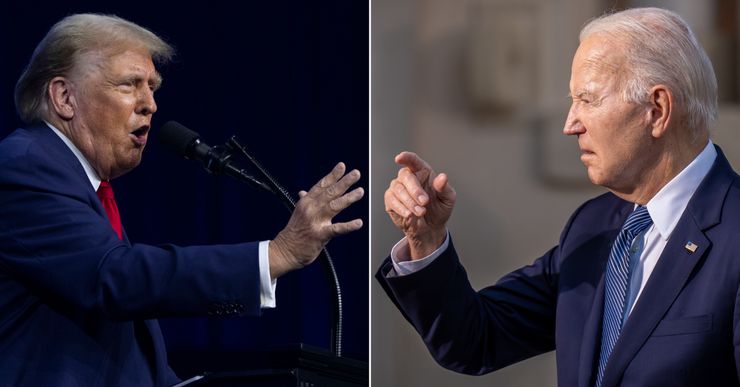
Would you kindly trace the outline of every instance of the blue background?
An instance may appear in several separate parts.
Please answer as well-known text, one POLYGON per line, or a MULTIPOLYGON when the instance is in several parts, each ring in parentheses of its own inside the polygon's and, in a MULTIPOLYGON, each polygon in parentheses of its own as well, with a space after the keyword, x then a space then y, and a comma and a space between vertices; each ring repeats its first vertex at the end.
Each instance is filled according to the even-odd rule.
MULTIPOLYGON (((176 120, 200 133, 205 142, 216 146, 235 134, 291 193, 310 188, 340 160, 364 174, 359 185, 368 188, 368 6, 366 2, 342 1, 214 2, 181 3, 84 1, 59 3, 28 1, 3 4, 0 16, 0 134, 4 137, 21 124, 14 111, 13 87, 37 43, 54 23, 69 14, 83 12, 112 13, 151 29, 177 48, 175 62, 161 69, 165 84, 157 93, 158 112, 153 117, 154 128, 141 166, 113 182, 126 231, 133 242, 153 244, 170 242, 182 245, 224 243, 271 239, 285 224, 289 216, 277 199, 222 177, 210 176, 193 162, 182 160, 162 147, 156 139, 156 129, 169 120, 176 120)), ((215 367, 221 360, 232 359, 241 352, 300 342, 328 349, 331 308, 328 283, 319 263, 279 278, 277 291, 278 309, 264 311, 263 316, 221 319, 194 317, 160 319, 173 367, 181 377, 215 367)), ((344 356, 368 361, 368 203, 366 197, 337 218, 344 221, 360 216, 366 224, 361 231, 335 239, 329 245, 343 286, 345 317, 344 356)))

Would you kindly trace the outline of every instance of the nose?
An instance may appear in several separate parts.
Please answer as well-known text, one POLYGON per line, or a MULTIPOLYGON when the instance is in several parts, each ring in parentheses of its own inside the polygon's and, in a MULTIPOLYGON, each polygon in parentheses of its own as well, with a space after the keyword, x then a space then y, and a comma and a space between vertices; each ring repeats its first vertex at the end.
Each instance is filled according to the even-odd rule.
POLYGON ((137 113, 143 115, 151 115, 157 111, 157 105, 155 101, 154 95, 154 91, 147 87, 145 87, 140 93, 138 106, 137 113))
POLYGON ((585 132, 585 127, 581 121, 578 117, 578 110, 574 102, 571 106, 563 128, 563 134, 568 135, 579 135, 585 132))

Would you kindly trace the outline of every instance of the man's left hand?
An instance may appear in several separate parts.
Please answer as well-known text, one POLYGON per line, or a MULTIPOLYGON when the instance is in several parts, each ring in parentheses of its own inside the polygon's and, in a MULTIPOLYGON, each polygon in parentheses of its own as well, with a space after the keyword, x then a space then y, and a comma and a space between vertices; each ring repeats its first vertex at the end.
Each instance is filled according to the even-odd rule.
POLYGON ((346 222, 332 223, 332 219, 345 208, 361 199, 364 195, 364 189, 359 187, 347 193, 345 192, 360 179, 360 172, 355 169, 345 175, 346 166, 341 162, 336 165, 332 171, 318 182, 307 192, 303 191, 299 193, 300 198, 286 227, 269 243, 270 274, 273 279, 293 270, 302 268, 312 263, 331 238, 361 229, 363 223, 361 219, 356 219, 346 222))

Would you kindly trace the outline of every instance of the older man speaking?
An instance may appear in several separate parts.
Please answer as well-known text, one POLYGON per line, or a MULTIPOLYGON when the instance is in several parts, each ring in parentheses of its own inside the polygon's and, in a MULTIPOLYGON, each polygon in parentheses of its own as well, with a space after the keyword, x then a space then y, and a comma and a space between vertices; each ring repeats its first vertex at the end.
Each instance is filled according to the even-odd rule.
POLYGON ((259 314, 261 308, 274 306, 275 280, 283 274, 311 263, 330 238, 359 229, 363 222, 358 219, 343 223, 331 223, 334 216, 364 195, 361 187, 345 193, 361 177, 357 170, 346 173, 342 162, 302 196, 286 227, 271 241, 230 245, 181 247, 170 245, 157 247, 130 243, 123 228, 109 181, 138 166, 149 135, 152 115, 157 111, 154 95, 162 80, 153 63, 164 63, 172 56, 172 48, 151 32, 135 24, 113 16, 82 14, 67 17, 56 24, 39 44, 16 87, 16 107, 28 127, 16 130, 0 143, 0 385, 55 386, 167 386, 178 381, 167 365, 163 339, 155 318, 164 316, 216 314, 220 315, 259 314))
POLYGON ((579 47, 573 59, 570 86, 572 104, 563 132, 577 138, 590 181, 611 191, 581 205, 566 224, 558 244, 531 265, 510 273, 493 285, 477 292, 471 288, 445 225, 455 204, 455 193, 445 174, 438 174, 417 155, 405 151, 395 158, 402 168, 385 193, 385 205, 393 223, 406 234, 382 266, 376 278, 419 332, 436 360, 445 367, 464 373, 482 374, 547 351, 556 350, 559 386, 737 386, 740 367, 740 297, 740 181, 720 150, 709 140, 709 129, 717 114, 717 84, 711 63, 686 23, 677 14, 657 8, 626 10, 594 19, 581 30, 579 47))

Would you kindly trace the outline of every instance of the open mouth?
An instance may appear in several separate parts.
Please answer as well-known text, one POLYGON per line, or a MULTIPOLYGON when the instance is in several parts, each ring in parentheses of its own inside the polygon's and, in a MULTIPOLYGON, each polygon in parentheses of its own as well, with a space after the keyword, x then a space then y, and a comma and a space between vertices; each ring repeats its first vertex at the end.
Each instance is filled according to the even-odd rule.
POLYGON ((147 135, 150 129, 150 125, 145 125, 135 130, 130 133, 134 142, 138 145, 142 146, 146 144, 147 139, 147 135))

